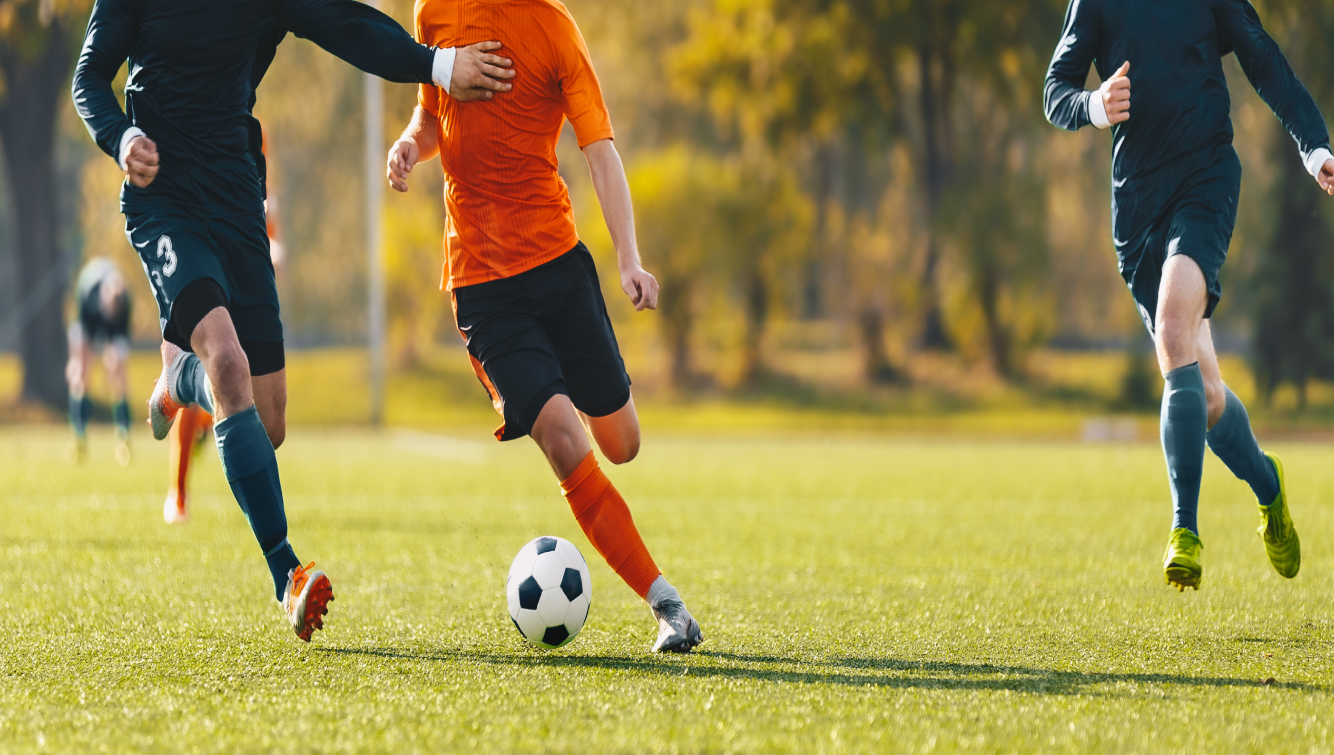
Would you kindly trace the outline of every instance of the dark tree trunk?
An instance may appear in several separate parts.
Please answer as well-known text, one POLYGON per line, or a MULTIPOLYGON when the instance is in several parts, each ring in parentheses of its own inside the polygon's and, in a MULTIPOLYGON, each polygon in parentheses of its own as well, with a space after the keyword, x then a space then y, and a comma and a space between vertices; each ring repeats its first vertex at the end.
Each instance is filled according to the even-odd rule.
POLYGON ((920 107, 923 129, 922 180, 926 190, 927 230, 926 256, 920 293, 922 298, 920 346, 925 349, 949 350, 953 346, 944 325, 937 276, 940 252, 937 226, 942 198, 949 181, 952 167, 950 163, 950 101, 953 95, 954 71, 949 51, 945 48, 949 42, 927 41, 917 48, 920 83, 920 107))
POLYGON ((890 361, 885 344, 884 316, 879 307, 869 304, 857 314, 858 330, 862 343, 863 359, 866 378, 870 383, 891 383, 899 380, 899 374, 890 361))
POLYGON ((664 278, 660 293, 659 305, 662 325, 669 352, 671 384, 680 391, 689 387, 693 376, 689 350, 689 339, 693 324, 693 314, 691 310, 691 299, 692 287, 689 277, 683 276, 679 278, 664 278))
POLYGON ((1307 174, 1286 134, 1277 131, 1271 157, 1280 167, 1276 185, 1278 218, 1271 247, 1262 257, 1258 267, 1253 360, 1259 389, 1266 402, 1273 390, 1286 381, 1294 385, 1303 403, 1306 384, 1314 376, 1334 374, 1334 258, 1329 251, 1328 230, 1318 215, 1323 196, 1307 174))
POLYGON ((760 270, 752 270, 747 273, 744 293, 746 318, 745 341, 743 346, 741 383, 748 386, 753 385, 758 381, 762 366, 761 345, 768 312, 768 287, 760 270))
MULTIPOLYGON (((0 134, 15 210, 18 271, 21 292, 32 292, 48 288, 40 284, 51 275, 63 275, 57 237, 56 174, 55 144, 60 98, 68 95, 68 77, 72 68, 68 32, 58 20, 40 32, 49 37, 32 58, 0 44, 0 67, 5 75, 6 91, 0 106, 0 134)), ((28 303, 36 306, 22 325, 19 348, 23 364, 22 397, 61 408, 67 399, 64 371, 67 349, 62 304, 63 280, 44 301, 28 303)))
POLYGON ((994 264, 986 264, 979 274, 977 290, 986 330, 988 354, 993 367, 997 374, 1004 378, 1009 379, 1013 377, 1013 363, 1011 358, 1010 339, 1008 331, 1001 319, 999 302, 1001 287, 1000 275, 994 264))

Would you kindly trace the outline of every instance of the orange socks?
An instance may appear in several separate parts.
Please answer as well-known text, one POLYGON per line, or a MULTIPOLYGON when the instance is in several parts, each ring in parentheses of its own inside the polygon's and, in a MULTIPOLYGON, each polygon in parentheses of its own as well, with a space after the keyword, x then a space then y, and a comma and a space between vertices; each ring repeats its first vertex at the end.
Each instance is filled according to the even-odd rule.
POLYGON ((600 469, 594 454, 590 451, 572 474, 561 483, 562 491, 584 533, 609 565, 641 598, 646 597, 650 587, 660 574, 634 524, 629 510, 623 499, 600 469))
POLYGON ((176 492, 179 500, 183 500, 185 496, 188 471, 193 449, 201 434, 211 426, 211 416, 203 410, 193 407, 188 407, 180 410, 169 435, 169 483, 176 492))

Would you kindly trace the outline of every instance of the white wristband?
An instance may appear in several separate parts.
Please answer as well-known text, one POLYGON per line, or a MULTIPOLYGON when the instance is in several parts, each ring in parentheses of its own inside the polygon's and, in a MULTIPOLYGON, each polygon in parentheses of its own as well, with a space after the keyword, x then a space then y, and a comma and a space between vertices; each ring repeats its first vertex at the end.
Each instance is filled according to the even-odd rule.
POLYGON ((1321 148, 1313 151, 1305 162, 1305 166, 1308 171, 1313 177, 1318 178, 1323 167, 1326 161, 1334 158, 1334 154, 1329 149, 1321 148))
POLYGON ((446 94, 449 94, 456 54, 456 49, 452 48, 437 48, 434 55, 432 71, 432 78, 435 85, 444 89, 446 94))
POLYGON ((134 126, 132 126, 124 132, 120 140, 117 156, 117 161, 122 171, 127 171, 126 159, 128 152, 130 141, 138 137, 147 136, 142 130, 134 126))
POLYGON ((1107 117, 1102 99, 1102 89, 1091 91, 1088 106, 1090 122, 1096 128, 1102 130, 1106 129, 1112 125, 1107 117))

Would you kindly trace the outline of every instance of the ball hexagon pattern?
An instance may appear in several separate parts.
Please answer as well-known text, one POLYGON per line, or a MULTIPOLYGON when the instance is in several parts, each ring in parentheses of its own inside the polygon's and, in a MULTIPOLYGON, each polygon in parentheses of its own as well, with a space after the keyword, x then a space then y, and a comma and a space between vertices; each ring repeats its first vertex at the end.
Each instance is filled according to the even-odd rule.
POLYGON ((554 536, 542 536, 524 545, 513 561, 507 578, 506 593, 510 617, 521 635, 532 644, 544 648, 558 648, 572 641, 586 623, 591 603, 591 581, 587 564, 578 549, 568 541, 554 536))

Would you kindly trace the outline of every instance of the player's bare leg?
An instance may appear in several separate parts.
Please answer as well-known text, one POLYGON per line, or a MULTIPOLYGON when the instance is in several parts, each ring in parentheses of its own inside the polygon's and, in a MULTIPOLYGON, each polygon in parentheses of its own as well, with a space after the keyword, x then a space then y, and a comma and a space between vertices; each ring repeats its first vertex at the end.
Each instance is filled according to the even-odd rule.
POLYGON ((71 461, 76 462, 80 461, 85 457, 87 448, 86 427, 90 413, 90 402, 86 395, 88 370, 91 352, 80 332, 74 332, 77 325, 71 327, 69 342, 69 357, 66 369, 66 377, 69 395, 69 417, 73 436, 68 454, 71 461))
POLYGON ((130 461, 129 432, 129 412, 127 400, 128 390, 127 355, 117 343, 113 342, 105 345, 102 352, 103 363, 115 402, 113 410, 116 436, 116 459, 123 466, 127 466, 130 461))
MULTIPOLYGON (((623 499, 598 467, 579 415, 567 395, 555 395, 544 405, 530 433, 544 453, 562 484, 562 488, 576 518, 589 540, 618 575, 647 602, 659 627, 659 634, 652 648, 654 652, 688 652, 703 641, 699 625, 690 614, 679 594, 661 574, 644 544, 623 499)), ((590 418, 590 428, 599 427, 599 447, 611 447, 621 461, 628 461, 638 451, 638 425, 632 403, 600 422, 590 418)))
POLYGON ((607 460, 616 465, 628 463, 637 456, 640 446, 640 427, 632 396, 623 407, 612 414, 602 417, 593 417, 580 413, 580 418, 607 460))

